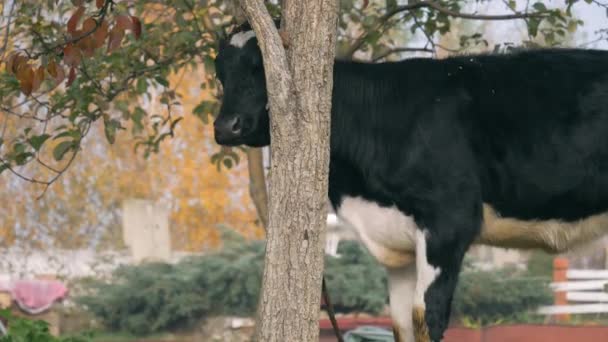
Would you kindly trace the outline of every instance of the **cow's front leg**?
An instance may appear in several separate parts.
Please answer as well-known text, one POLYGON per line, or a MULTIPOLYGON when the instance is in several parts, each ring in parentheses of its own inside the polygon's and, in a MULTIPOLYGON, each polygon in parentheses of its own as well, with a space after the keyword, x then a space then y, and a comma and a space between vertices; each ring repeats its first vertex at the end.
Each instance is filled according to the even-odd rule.
POLYGON ((396 342, 414 342, 414 334, 412 320, 413 296, 416 284, 416 264, 413 262, 409 265, 397 268, 387 268, 388 274, 389 296, 389 303, 391 311, 391 316, 393 324, 393 331, 396 342))
POLYGON ((463 259, 467 250, 478 233, 481 219, 476 210, 472 210, 469 215, 463 215, 461 210, 457 216, 443 210, 445 217, 432 222, 428 229, 417 230, 416 243, 416 258, 417 280, 414 298, 413 319, 416 342, 441 341, 449 322, 452 301, 463 259), (458 220, 444 219, 458 217, 458 220))

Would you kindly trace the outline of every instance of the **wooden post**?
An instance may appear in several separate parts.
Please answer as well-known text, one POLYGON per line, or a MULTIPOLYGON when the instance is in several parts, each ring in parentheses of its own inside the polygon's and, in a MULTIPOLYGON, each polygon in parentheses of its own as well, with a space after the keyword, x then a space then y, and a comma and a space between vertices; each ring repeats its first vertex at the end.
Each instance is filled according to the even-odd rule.
MULTIPOLYGON (((553 282, 567 282, 567 273, 569 265, 568 260, 565 258, 559 257, 554 258, 553 267, 554 268, 553 275, 553 282)), ((568 305, 567 296, 567 291, 554 291, 554 305, 568 305)), ((563 323, 569 321, 570 315, 565 313, 556 315, 556 320, 563 323)))

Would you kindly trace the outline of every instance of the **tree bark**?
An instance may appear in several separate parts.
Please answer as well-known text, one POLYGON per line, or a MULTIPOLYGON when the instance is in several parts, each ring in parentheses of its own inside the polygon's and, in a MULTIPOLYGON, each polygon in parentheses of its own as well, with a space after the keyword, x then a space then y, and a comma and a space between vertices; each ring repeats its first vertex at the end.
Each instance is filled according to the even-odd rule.
POLYGON ((260 342, 309 341, 318 341, 319 328, 318 323, 325 234, 331 98, 338 4, 336 0, 288 0, 284 1, 282 36, 288 43, 288 50, 284 49, 283 42, 266 9, 262 0, 240 0, 242 7, 256 34, 263 56, 271 114, 271 167, 269 195, 269 221, 262 291, 258 309, 255 339, 260 342))

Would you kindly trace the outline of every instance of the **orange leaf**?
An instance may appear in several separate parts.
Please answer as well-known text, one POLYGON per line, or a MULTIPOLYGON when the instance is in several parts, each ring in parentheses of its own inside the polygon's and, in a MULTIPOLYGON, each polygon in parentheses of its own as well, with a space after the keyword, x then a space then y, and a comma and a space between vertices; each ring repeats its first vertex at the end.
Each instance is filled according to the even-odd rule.
POLYGON ((107 21, 103 20, 100 25, 97 29, 92 35, 93 39, 93 47, 96 48, 103 46, 103 44, 108 35, 108 31, 109 27, 107 21))
POLYGON ((76 29, 76 28, 81 17, 84 13, 85 9, 83 6, 79 6, 72 16, 70 18, 68 21, 67 25, 67 29, 68 33, 73 34, 76 29))
POLYGON ((131 30, 133 29, 133 22, 129 16, 125 15, 119 15, 117 16, 116 17, 116 26, 123 30, 123 31, 128 29, 131 30))
POLYGON ((63 51, 64 55, 63 59, 65 64, 72 67, 75 67, 79 65, 81 61, 81 56, 80 52, 78 48, 72 44, 68 44, 64 49, 63 51))
MULTIPOLYGON (((16 75, 20 67, 23 63, 27 63, 28 58, 24 56, 17 53, 15 53, 12 57, 7 63, 10 64, 10 70, 12 73, 16 75)), ((8 66, 7 64, 7 68, 8 70, 8 66)))
POLYGON ((108 43, 108 52, 112 52, 117 49, 120 45, 123 38, 125 34, 124 30, 120 29, 118 26, 114 26, 110 32, 109 35, 110 37, 108 43))
POLYGON ((55 85, 57 85, 61 83, 64 79, 65 78, 65 74, 62 67, 56 64, 55 60, 51 60, 47 66, 47 71, 51 77, 55 80, 55 85))
POLYGON ((76 69, 73 67, 71 67, 69 73, 66 85, 67 86, 69 87, 72 84, 76 77, 76 69))
POLYGON ((104 0, 96 0, 96 7, 99 9, 101 9, 103 6, 105 2, 104 0))
POLYGON ((92 17, 88 17, 90 18, 85 19, 83 23, 83 32, 84 34, 88 34, 94 30, 96 30, 95 29, 97 25, 96 21, 92 17))
POLYGON ((30 66, 26 64, 20 66, 18 72, 17 77, 20 82, 20 86, 22 91, 25 95, 30 95, 32 91, 33 86, 34 72, 30 66))
POLYGON ((141 35, 142 29, 142 24, 140 20, 136 17, 134 16, 129 17, 131 18, 133 25, 133 32, 136 39, 139 39, 141 35))
POLYGON ((14 73, 13 68, 14 62, 16 58, 18 55, 19 54, 15 52, 11 52, 8 56, 6 62, 6 70, 10 73, 14 73))
POLYGON ((32 91, 34 92, 38 90, 41 84, 44 80, 44 68, 43 66, 39 66, 34 73, 33 77, 32 86, 32 91))

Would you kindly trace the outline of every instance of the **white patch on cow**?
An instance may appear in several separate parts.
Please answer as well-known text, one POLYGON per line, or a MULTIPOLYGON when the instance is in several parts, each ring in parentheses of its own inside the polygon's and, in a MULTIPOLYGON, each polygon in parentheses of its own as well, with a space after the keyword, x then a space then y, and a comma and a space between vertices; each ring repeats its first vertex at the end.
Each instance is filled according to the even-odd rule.
POLYGON ((355 230, 362 242, 373 256, 382 264, 388 267, 402 267, 412 262, 416 243, 415 236, 418 229, 413 217, 404 214, 394 206, 390 207, 382 207, 376 203, 357 197, 345 197, 337 211, 338 216, 355 230))
POLYGON ((242 48, 251 38, 255 37, 255 32, 252 30, 248 30, 250 31, 245 31, 234 34, 231 38, 229 44, 235 47, 242 48))
POLYGON ((429 264, 426 251, 427 244, 426 243, 426 235, 428 234, 426 231, 416 230, 416 265, 417 277, 416 286, 414 294, 414 307, 425 308, 425 304, 424 297, 426 292, 435 279, 439 276, 441 270, 429 264))
POLYGON ((415 290, 416 282, 416 268, 414 264, 409 264, 411 265, 401 268, 388 269, 389 301, 393 325, 400 339, 395 342, 414 342, 412 315, 413 303, 413 294, 415 290))

